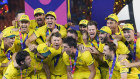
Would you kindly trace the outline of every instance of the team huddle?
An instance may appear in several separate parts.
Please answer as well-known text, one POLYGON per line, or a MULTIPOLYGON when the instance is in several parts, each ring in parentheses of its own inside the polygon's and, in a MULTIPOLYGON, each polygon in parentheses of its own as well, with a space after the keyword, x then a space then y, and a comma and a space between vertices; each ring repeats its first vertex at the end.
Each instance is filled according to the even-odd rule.
POLYGON ((15 20, 12 21, 12 25, 4 29, 0 34, 0 79, 140 79, 140 39, 140 35, 136 33, 132 24, 127 23, 123 26, 119 25, 119 20, 116 14, 111 14, 105 18, 107 24, 100 29, 97 28, 97 23, 94 21, 89 21, 84 19, 79 22, 79 30, 75 30, 70 28, 69 26, 73 26, 73 24, 69 23, 62 25, 56 23, 57 19, 56 12, 50 11, 45 14, 43 9, 38 8, 34 10, 34 20, 30 20, 28 15, 26 15, 24 11, 20 10, 15 14, 15 20))

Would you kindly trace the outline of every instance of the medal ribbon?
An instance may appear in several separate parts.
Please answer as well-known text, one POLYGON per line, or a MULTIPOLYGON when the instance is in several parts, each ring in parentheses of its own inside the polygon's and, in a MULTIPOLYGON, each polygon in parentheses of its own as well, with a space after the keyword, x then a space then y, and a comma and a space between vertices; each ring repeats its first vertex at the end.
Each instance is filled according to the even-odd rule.
MULTIPOLYGON (((49 28, 47 28, 46 37, 49 35, 49 28)), ((56 24, 55 27, 56 28, 57 28, 56 24)))
POLYGON ((71 72, 73 75, 75 70, 76 64, 76 63, 78 55, 78 50, 76 48, 76 53, 75 57, 74 66, 72 68, 72 62, 71 57, 69 58, 70 62, 71 72))
MULTIPOLYGON (((99 38, 97 34, 96 36, 96 41, 99 48, 99 38)), ((90 44, 91 42, 92 47, 95 47, 96 48, 92 42, 91 40, 90 44)))
POLYGON ((11 60, 10 55, 10 51, 9 49, 6 55, 5 51, 4 49, 4 53, 8 59, 9 60, 11 60))
MULTIPOLYGON (((42 58, 37 68, 40 66, 43 61, 43 60, 42 58)), ((34 75, 35 75, 37 70, 35 69, 35 65, 34 67, 34 75)), ((34 56, 36 60, 38 59, 34 56)))
MULTIPOLYGON (((20 67, 20 71, 21 79, 23 78, 22 73, 22 69, 20 67)), ((26 78, 27 70, 26 68, 25 78, 26 78)))
POLYGON ((28 38, 28 33, 24 41, 23 43, 22 33, 21 35, 21 29, 19 29, 20 41, 22 50, 24 50, 26 47, 25 42, 28 38))
POLYGON ((111 71, 109 67, 109 79, 113 78, 112 77, 113 72, 116 60, 116 56, 115 54, 113 61, 111 71))

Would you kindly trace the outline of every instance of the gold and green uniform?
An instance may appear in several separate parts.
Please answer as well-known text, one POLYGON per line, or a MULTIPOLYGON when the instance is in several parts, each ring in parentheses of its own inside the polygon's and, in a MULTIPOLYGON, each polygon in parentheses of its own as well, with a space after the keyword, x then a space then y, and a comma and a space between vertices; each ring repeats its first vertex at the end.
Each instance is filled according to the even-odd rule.
MULTIPOLYGON (((92 57, 90 52, 88 51, 86 51, 82 53, 80 52, 78 52, 78 58, 77 56, 76 66, 73 78, 76 79, 82 79, 87 78, 85 79, 89 78, 90 72, 88 68, 88 66, 92 65, 94 62, 94 61, 92 57)), ((69 55, 65 52, 63 54, 63 58, 64 62, 67 66, 71 66, 70 65, 69 55)), ((71 62, 72 60, 72 64, 74 64, 74 59, 72 58, 71 62)))
POLYGON ((57 51, 55 48, 51 47, 49 47, 49 49, 51 53, 51 54, 52 55, 48 56, 47 60, 48 59, 47 61, 50 69, 51 75, 51 79, 67 79, 67 75, 66 66, 63 60, 62 53, 62 48, 60 47, 57 51))

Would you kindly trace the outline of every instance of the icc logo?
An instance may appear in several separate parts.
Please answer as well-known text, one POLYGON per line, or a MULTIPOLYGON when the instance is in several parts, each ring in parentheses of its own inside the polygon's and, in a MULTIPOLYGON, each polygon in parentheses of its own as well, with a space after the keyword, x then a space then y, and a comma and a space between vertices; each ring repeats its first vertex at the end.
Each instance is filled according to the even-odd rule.
POLYGON ((41 8, 46 12, 51 11, 55 11, 58 7, 59 9, 59 6, 66 0, 25 0, 33 9, 40 8, 41 8), (46 3, 48 4, 45 4, 46 3))

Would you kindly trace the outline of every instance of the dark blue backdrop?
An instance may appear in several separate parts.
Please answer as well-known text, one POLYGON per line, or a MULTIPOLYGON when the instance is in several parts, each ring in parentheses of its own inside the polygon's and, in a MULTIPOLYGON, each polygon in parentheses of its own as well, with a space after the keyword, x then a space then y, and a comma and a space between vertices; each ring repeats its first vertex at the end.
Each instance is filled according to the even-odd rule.
POLYGON ((106 20, 105 19, 108 15, 113 13, 113 9, 115 0, 93 0, 92 5, 92 15, 91 16, 92 20, 96 21, 98 24, 98 29, 102 28, 101 27, 106 25, 106 20))

